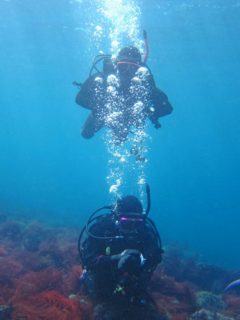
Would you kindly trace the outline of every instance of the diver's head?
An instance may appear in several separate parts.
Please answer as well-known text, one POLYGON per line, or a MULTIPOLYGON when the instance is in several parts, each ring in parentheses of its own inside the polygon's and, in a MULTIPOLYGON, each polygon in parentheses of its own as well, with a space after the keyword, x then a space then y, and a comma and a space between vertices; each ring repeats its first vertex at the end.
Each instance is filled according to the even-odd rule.
POLYGON ((122 61, 135 63, 139 65, 141 62, 141 54, 138 48, 137 48, 133 46, 130 46, 122 48, 118 54, 117 59, 118 62, 122 61))
POLYGON ((143 224, 144 220, 143 208, 141 202, 134 196, 129 195, 119 199, 118 200, 116 204, 115 211, 116 222, 123 233, 127 233, 130 234, 136 232, 137 229, 143 224))
POLYGON ((133 76, 141 64, 141 54, 138 48, 137 48, 133 46, 128 46, 130 47, 126 47, 122 48, 118 54, 116 61, 119 72, 122 75, 129 76, 133 76))
POLYGON ((136 196, 129 195, 127 196, 126 196, 117 200, 116 209, 116 214, 119 215, 129 215, 134 214, 139 215, 143 214, 143 208, 141 203, 138 198, 134 197, 136 196))

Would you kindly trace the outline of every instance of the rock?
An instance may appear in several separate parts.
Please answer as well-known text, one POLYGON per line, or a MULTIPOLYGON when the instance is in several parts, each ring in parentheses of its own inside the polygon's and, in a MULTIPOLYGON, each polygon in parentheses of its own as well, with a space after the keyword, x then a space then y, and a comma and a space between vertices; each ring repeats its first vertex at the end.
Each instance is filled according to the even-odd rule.
POLYGON ((218 311, 222 310, 226 308, 226 305, 222 299, 223 298, 219 295, 216 295, 210 292, 206 291, 198 291, 196 295, 196 303, 197 307, 213 311, 218 311))
POLYGON ((10 320, 13 318, 11 317, 12 311, 13 311, 11 306, 5 305, 0 305, 0 320, 10 320))
POLYGON ((234 320, 234 318, 225 316, 219 313, 212 311, 210 311, 205 309, 201 309, 190 316, 189 320, 234 320))
POLYGON ((224 300, 227 306, 227 309, 232 312, 236 315, 238 315, 240 320, 240 296, 234 295, 230 295, 228 294, 224 296, 224 300))

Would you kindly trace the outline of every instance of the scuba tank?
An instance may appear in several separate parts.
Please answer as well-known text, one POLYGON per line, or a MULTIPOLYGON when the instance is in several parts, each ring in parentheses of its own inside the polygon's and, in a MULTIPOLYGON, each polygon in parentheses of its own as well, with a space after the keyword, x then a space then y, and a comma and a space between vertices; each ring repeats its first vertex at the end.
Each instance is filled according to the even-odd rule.
MULTIPOLYGON (((110 75, 111 74, 115 74, 116 72, 116 65, 114 60, 113 59, 111 54, 98 54, 94 59, 92 66, 90 70, 89 75, 90 77, 93 73, 93 71, 94 71, 98 73, 102 72, 99 70, 99 65, 102 61, 102 71, 106 76, 110 75)), ((149 50, 147 33, 144 29, 143 31, 144 44, 145 50, 144 55, 142 59, 142 64, 145 65, 147 61, 149 54, 149 50)))
MULTIPOLYGON (((111 54, 100 54, 96 56, 95 57, 89 72, 89 77, 93 75, 94 72, 99 73, 103 73, 107 76, 111 74, 116 74, 117 69, 117 65, 113 59, 111 54), (100 69, 100 65, 102 62, 101 71, 100 69)), ((144 64, 145 66, 149 55, 149 51, 148 40, 147 34, 145 30, 143 30, 143 34, 145 51, 142 61, 143 66, 144 64)), ((72 84, 80 88, 81 88, 82 84, 74 80, 72 84)))
POLYGON ((112 55, 108 54, 100 54, 95 57, 91 68, 89 73, 89 77, 92 76, 93 72, 101 73, 102 72, 106 75, 108 75, 116 73, 116 68, 114 64, 112 59, 112 55), (99 66, 102 62, 102 71, 99 70, 99 66))

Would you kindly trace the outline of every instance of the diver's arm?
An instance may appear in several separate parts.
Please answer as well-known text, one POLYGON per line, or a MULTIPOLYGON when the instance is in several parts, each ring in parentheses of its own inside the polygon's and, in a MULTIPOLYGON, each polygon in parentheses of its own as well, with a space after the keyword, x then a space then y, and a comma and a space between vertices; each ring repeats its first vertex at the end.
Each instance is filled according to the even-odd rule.
POLYGON ((162 257, 163 251, 161 245, 161 241, 160 243, 157 236, 156 238, 156 234, 151 231, 153 230, 149 230, 145 233, 144 240, 144 244, 143 253, 145 260, 145 268, 151 270, 151 272, 153 272, 158 264, 162 261, 162 257))
POLYGON ((91 106, 92 102, 91 95, 93 83, 93 79, 94 78, 90 77, 82 84, 81 88, 76 97, 76 103, 83 107, 84 108, 88 109, 92 109, 91 106))
POLYGON ((171 113, 173 109, 173 108, 169 101, 167 96, 164 92, 157 88, 155 88, 152 93, 151 98, 154 108, 155 106, 156 111, 156 115, 159 117, 161 117, 171 113))
POLYGON ((114 235, 114 227, 111 220, 105 219, 99 222, 90 227, 88 236, 85 242, 84 249, 85 253, 84 258, 85 264, 85 268, 95 273, 106 273, 111 271, 113 267, 115 267, 117 263, 117 260, 115 256, 109 255, 107 241, 103 238, 109 236, 109 231, 114 235))
POLYGON ((167 96, 164 92, 159 89, 155 87, 152 91, 151 94, 150 102, 150 106, 146 112, 149 119, 155 126, 156 128, 160 128, 161 126, 159 122, 158 121, 159 118, 169 114, 172 112, 173 108, 169 101, 167 96))
POLYGON ((80 90, 75 99, 76 103, 87 109, 93 110, 95 107, 97 99, 97 84, 96 79, 97 75, 95 73, 94 75, 89 77, 82 85, 80 90))
POLYGON ((96 249, 98 245, 94 240, 89 246, 88 251, 89 249, 89 254, 85 256, 86 260, 87 270, 91 270, 94 273, 102 274, 106 274, 110 272, 115 272, 121 274, 125 272, 132 273, 134 274, 136 272, 140 269, 143 263, 144 258, 140 251, 133 249, 124 249, 121 253, 112 255, 107 255, 104 251, 103 247, 99 247, 96 253, 96 249), (93 247, 95 252, 92 251, 93 247))
POLYGON ((148 67, 149 74, 147 78, 147 81, 146 88, 148 88, 149 95, 148 96, 148 103, 145 112, 147 116, 150 120, 155 126, 156 128, 160 128, 160 124, 158 121, 159 118, 171 113, 173 109, 169 101, 167 96, 163 91, 158 88, 157 87, 153 76, 149 68, 148 67))
POLYGON ((99 224, 94 225, 90 228, 89 233, 83 247, 84 247, 84 260, 85 264, 84 267, 88 270, 95 271, 97 267, 98 268, 104 268, 108 263, 108 258, 105 254, 106 249, 105 248, 105 241, 91 236, 91 234, 99 236, 103 236, 104 234, 105 227, 103 223, 99 223, 99 224))

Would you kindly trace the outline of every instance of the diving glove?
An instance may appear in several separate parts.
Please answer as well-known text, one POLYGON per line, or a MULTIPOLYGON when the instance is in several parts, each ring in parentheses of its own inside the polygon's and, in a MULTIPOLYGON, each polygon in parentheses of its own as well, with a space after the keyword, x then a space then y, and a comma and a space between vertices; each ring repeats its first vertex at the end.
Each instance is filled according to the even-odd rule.
POLYGON ((133 249, 126 249, 128 250, 124 250, 120 255, 120 256, 117 267, 120 272, 127 272, 131 274, 131 273, 135 273, 139 271, 143 265, 145 260, 143 256, 140 251, 133 249))

